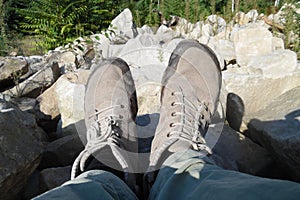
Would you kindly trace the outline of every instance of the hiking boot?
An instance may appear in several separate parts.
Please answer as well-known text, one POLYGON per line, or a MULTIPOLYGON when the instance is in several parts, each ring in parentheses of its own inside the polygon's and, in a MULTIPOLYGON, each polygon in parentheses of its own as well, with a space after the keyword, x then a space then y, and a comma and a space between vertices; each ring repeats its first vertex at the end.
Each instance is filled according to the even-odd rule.
MULTIPOLYGON (((183 151, 190 149, 197 151, 205 156, 206 155, 212 154, 212 150, 207 146, 204 138, 208 128, 211 118, 215 112, 219 97, 221 84, 221 73, 219 63, 217 57, 210 48, 193 40, 185 40, 180 42, 171 55, 168 66, 163 75, 162 81, 161 100, 161 107, 160 118, 153 141, 152 142, 149 168, 148 172, 159 170, 163 162, 173 153, 183 151)), ((148 182, 154 182, 155 177, 148 177, 148 182)))
POLYGON ((71 175, 71 180, 81 173, 88 170, 90 163, 98 163, 101 169, 107 170, 113 172, 118 171, 123 176, 121 177, 134 191, 136 187, 134 173, 134 160, 130 158, 135 156, 138 151, 138 147, 135 122, 137 111, 137 102, 135 88, 131 73, 127 64, 122 59, 117 58, 113 59, 109 59, 101 63, 91 74, 86 87, 85 100, 85 122, 87 130, 87 143, 84 149, 76 159, 73 165, 71 175))

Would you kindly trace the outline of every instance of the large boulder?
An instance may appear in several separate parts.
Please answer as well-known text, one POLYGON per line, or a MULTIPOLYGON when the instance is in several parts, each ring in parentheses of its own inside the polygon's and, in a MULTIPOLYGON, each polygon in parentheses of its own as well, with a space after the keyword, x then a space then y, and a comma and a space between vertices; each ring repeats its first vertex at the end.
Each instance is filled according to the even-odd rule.
POLYGON ((56 119, 60 114, 61 120, 61 126, 58 127, 60 132, 59 134, 65 135, 77 133, 76 127, 76 123, 84 119, 84 111, 83 107, 84 103, 84 99, 85 85, 89 76, 90 72, 89 70, 79 70, 79 71, 62 75, 53 85, 37 98, 38 104, 40 111, 46 115, 51 116, 51 119, 56 119))
MULTIPOLYGON (((295 87, 300 85, 300 70, 297 70, 285 76, 281 77, 265 77, 259 69, 251 69, 246 67, 236 68, 232 68, 222 72, 223 78, 227 91, 232 94, 228 97, 230 102, 236 102, 237 107, 228 105, 232 108, 226 113, 229 115, 244 117, 256 112, 267 106, 271 101, 287 91, 295 87), (238 102, 233 99, 229 99, 232 97, 240 100, 238 102)), ((235 119, 240 121, 242 119, 235 119)))
POLYGON ((249 61, 258 56, 269 54, 272 52, 272 33, 265 28, 258 24, 254 23, 254 24, 247 25, 246 27, 242 28, 237 28, 237 29, 233 31, 233 34, 232 39, 234 43, 235 51, 237 59, 237 63, 242 66, 246 66, 247 65, 249 61))
POLYGON ((45 150, 44 150, 41 162, 39 168, 42 169, 57 167, 64 167, 70 165, 72 165, 74 161, 81 151, 83 150, 85 141, 81 140, 79 136, 80 135, 75 134, 73 135, 69 135, 56 140, 48 144, 45 150))
MULTIPOLYGON (((267 169, 273 164, 273 160, 269 153, 265 149, 261 147, 257 144, 251 141, 251 140, 240 133, 232 129, 228 126, 224 125, 220 131, 218 128, 211 128, 208 132, 206 138, 208 145, 214 144, 213 149, 214 154, 212 156, 216 163, 223 168, 231 170, 240 171, 246 173, 257 175, 265 175, 267 169)), ((219 124, 215 126, 220 126, 219 124)))
POLYGON ((40 193, 50 190, 61 185, 67 181, 71 180, 70 179, 71 173, 71 166, 65 166, 67 167, 63 167, 51 168, 45 169, 40 172, 39 180, 40 186, 40 193))
POLYGON ((249 136, 266 148, 275 159, 284 166, 282 170, 289 175, 289 178, 296 181, 300 181, 300 111, 300 86, 288 91, 272 101, 267 107, 255 113, 251 116, 248 116, 249 126, 249 136))
POLYGON ((294 52, 290 50, 278 50, 276 51, 275 51, 270 54, 262 56, 258 56, 253 59, 251 59, 247 66, 247 67, 260 70, 261 71, 263 76, 267 78, 280 78, 288 75, 292 73, 296 69, 297 65, 297 54, 294 52))
POLYGON ((131 11, 127 8, 126 8, 114 19, 112 21, 110 27, 114 33, 118 36, 124 37, 127 38, 133 38, 137 35, 134 35, 138 32, 134 29, 133 20, 133 19, 131 11))
POLYGON ((2 89, 2 91, 7 87, 12 86, 19 80, 21 76, 28 72, 28 64, 25 59, 18 58, 12 57, 0 57, 0 92, 2 89))
POLYGON ((31 97, 35 98, 36 97, 43 91, 47 88, 51 86, 58 78, 60 76, 60 72, 58 64, 54 62, 55 63, 50 63, 46 64, 43 68, 30 77, 24 81, 20 83, 11 89, 7 90, 2 93, 18 97, 22 96, 31 97))
POLYGON ((32 115, 21 111, 15 106, 0 99, 0 130, 1 128, 0 137, 0 144, 1 148, 0 155, 0 199, 6 200, 19 198, 20 193, 25 185, 28 178, 39 164, 42 152, 42 145, 39 140, 40 136, 44 134, 43 131, 36 126, 35 120, 32 115))

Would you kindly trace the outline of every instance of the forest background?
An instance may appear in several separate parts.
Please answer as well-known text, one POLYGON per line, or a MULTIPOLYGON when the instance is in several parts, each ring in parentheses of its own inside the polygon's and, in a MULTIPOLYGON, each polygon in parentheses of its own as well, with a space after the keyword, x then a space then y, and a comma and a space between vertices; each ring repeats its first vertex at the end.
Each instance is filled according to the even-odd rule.
MULTIPOLYGON (((297 0, 193 0, 74 0, 0 0, 0 56, 5 56, 14 53, 18 55, 25 55, 42 54, 54 48, 68 43, 79 37, 82 37, 101 32, 109 27, 111 20, 121 12, 124 8, 128 8, 132 11, 135 24, 139 27, 146 24, 155 29, 160 25, 161 21, 158 14, 152 10, 159 10, 167 20, 172 15, 182 17, 192 22, 202 21, 212 14, 216 14, 224 18, 227 22, 231 21, 238 11, 247 12, 254 8, 260 13, 267 15, 275 13, 286 3, 300 6, 297 0)), ((299 13, 295 13, 295 9, 288 9, 285 13, 285 22, 283 32, 286 36, 292 32, 299 37, 300 31, 299 21, 300 19, 299 13)), ((290 47, 287 40, 286 47, 299 52, 299 43, 290 47)))

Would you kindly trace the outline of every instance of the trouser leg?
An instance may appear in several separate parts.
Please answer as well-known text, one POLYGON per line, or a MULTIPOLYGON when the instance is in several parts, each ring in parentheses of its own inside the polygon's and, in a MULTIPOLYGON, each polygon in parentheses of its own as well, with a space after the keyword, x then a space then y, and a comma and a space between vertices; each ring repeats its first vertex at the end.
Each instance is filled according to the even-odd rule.
POLYGON ((84 199, 93 200, 99 199, 103 200, 112 199, 137 199, 137 198, 127 185, 119 178, 111 173, 106 171, 100 170, 92 170, 84 173, 79 176, 75 179, 67 182, 62 185, 43 194, 33 199, 39 200, 46 199, 44 200, 58 199, 71 200, 84 199))

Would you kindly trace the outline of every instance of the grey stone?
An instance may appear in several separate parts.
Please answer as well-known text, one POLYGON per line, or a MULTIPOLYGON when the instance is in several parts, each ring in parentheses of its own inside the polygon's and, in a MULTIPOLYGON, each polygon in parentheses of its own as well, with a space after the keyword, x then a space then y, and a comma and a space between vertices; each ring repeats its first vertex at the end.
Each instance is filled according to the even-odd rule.
POLYGON ((164 25, 161 25, 157 30, 155 35, 158 41, 163 44, 164 43, 166 43, 172 40, 174 37, 176 33, 170 28, 164 25))
POLYGON ((44 192, 48 190, 50 190, 61 185, 67 181, 70 180, 71 170, 71 166, 65 166, 67 167, 63 167, 51 168, 45 169, 40 172, 40 181, 39 179, 40 185, 40 192, 44 192))
POLYGON ((67 51, 65 52, 64 52, 59 55, 58 64, 58 65, 60 69, 62 74, 69 72, 73 72, 77 69, 77 65, 78 63, 76 55, 72 52, 71 51, 67 51))
POLYGON ((39 164, 42 151, 42 145, 38 138, 41 130, 36 127, 35 121, 30 114, 21 111, 16 107, 0 99, 0 130, 1 128, 0 137, 0 147, 1 145, 0 160, 1 165, 0 172, 0 199, 6 200, 19 198, 21 191, 24 187, 28 178, 39 164))
POLYGON ((223 18, 216 15, 210 15, 209 17, 208 15, 206 22, 210 24, 212 27, 213 31, 213 35, 215 35, 225 30, 226 29, 226 25, 227 25, 225 20, 223 18))
POLYGON ((240 133, 232 129, 228 126, 223 124, 218 124, 213 128, 209 129, 206 138, 208 145, 215 144, 213 147, 213 153, 212 157, 220 167, 231 170, 240 171, 246 173, 257 175, 260 174, 261 176, 264 171, 273 164, 273 160, 269 153, 263 148, 251 141, 251 140, 240 133))
POLYGON ((233 42, 232 42, 228 40, 218 40, 217 42, 215 51, 218 52, 226 62, 227 63, 236 59, 235 51, 233 42))
POLYGON ((28 64, 25 59, 18 58, 12 57, 0 57, 0 91, 10 86, 16 85, 15 84, 19 81, 20 81, 21 76, 28 72, 28 64))
POLYGON ((48 168, 59 167, 64 167, 70 165, 72 165, 78 154, 83 150, 84 146, 83 142, 84 143, 77 134, 73 134, 75 135, 69 135, 58 139, 52 142, 48 145, 43 153, 42 159, 39 167, 42 169, 48 168))
POLYGON ((249 136, 254 140, 258 142, 269 151, 272 156, 280 163, 284 166, 282 170, 289 175, 289 179, 296 181, 300 181, 300 88, 299 86, 288 91, 272 101, 268 106, 252 115, 247 117, 247 121, 249 121, 249 136))
POLYGON ((5 91, 4 94, 8 94, 9 95, 18 97, 22 96, 31 97, 35 98, 36 97, 44 90, 48 87, 52 85, 58 78, 60 75, 60 71, 58 66, 57 63, 52 63, 45 66, 29 78, 17 85, 11 89, 5 91))
POLYGON ((290 50, 278 50, 276 51, 275 51, 270 54, 262 56, 258 56, 254 58, 251 59, 247 65, 248 68, 258 69, 258 70, 262 71, 263 76, 267 78, 280 78, 289 75, 296 70, 297 62, 297 54, 294 52, 290 50))
POLYGON ((76 134, 78 130, 77 131, 76 123, 84 119, 84 99, 85 85, 88 79, 90 72, 89 70, 79 70, 79 71, 62 75, 55 83, 42 94, 37 98, 39 110, 44 114, 50 116, 52 120, 56 118, 60 115, 62 122, 62 134, 64 134, 59 136, 71 134, 76 134))
POLYGON ((226 70, 222 72, 222 77, 225 83, 226 88, 229 93, 233 93, 240 97, 245 107, 244 110, 244 116, 246 116, 256 112, 267 106, 271 101, 287 91, 295 87, 300 85, 300 70, 296 70, 296 71, 290 74, 283 77, 277 78, 272 78, 264 77, 261 73, 253 71, 245 66, 240 68, 233 68, 226 70))
POLYGON ((36 99, 32 98, 23 97, 21 98, 15 98, 11 99, 11 101, 10 102, 14 104, 22 111, 26 111, 33 114, 35 113, 35 108, 37 103, 36 99))
POLYGON ((255 57, 264 55, 269 54, 272 52, 272 36, 271 32, 256 23, 252 23, 254 24, 250 24, 243 28, 239 28, 232 36, 234 44, 236 56, 237 58, 237 63, 242 66, 246 66, 251 59, 255 59, 255 57))
POLYGON ((112 21, 110 27, 114 32, 117 36, 123 36, 127 38, 134 38, 133 23, 132 19, 133 20, 131 11, 127 8, 126 8, 114 19, 112 21))
POLYGON ((284 43, 283 39, 277 37, 273 37, 272 40, 272 50, 274 51, 279 50, 283 50, 284 48, 284 43))
POLYGON ((254 10, 250 10, 246 15, 248 17, 249 21, 249 22, 253 22, 257 21, 257 20, 259 16, 258 12, 256 11, 258 10, 252 9, 254 10))

